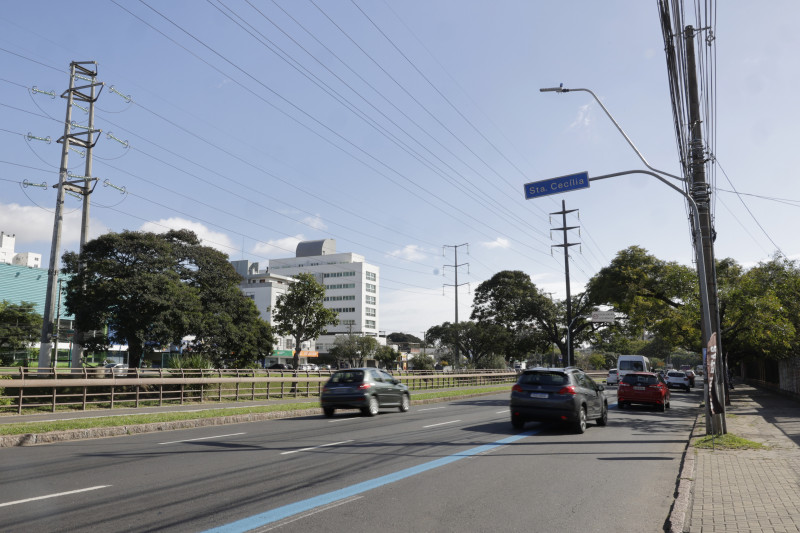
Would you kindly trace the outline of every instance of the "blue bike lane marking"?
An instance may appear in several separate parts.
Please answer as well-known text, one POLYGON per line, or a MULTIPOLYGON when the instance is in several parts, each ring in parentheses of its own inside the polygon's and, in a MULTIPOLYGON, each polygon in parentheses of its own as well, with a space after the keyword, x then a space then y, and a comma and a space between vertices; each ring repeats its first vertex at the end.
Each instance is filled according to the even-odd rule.
POLYGON ((203 533, 236 533, 249 531, 290 517, 302 513, 343 500, 388 484, 450 464, 461 459, 477 455, 522 439, 537 434, 539 430, 533 430, 514 435, 489 444, 484 445, 389 474, 334 491, 284 506, 221 526, 207 530, 203 533))

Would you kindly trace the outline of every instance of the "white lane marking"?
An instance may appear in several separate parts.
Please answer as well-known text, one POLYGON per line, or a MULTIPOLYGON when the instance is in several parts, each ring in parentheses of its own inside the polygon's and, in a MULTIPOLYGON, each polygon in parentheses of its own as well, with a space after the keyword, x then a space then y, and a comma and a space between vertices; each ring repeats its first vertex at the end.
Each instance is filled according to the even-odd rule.
POLYGON ((306 517, 308 517, 323 511, 329 510, 347 503, 349 503, 363 498, 363 496, 354 496, 329 505, 324 506, 312 511, 300 515, 295 518, 282 521, 270 527, 260 528, 251 530, 251 533, 261 533, 273 530, 306 517))
POLYGON ((63 496, 84 492, 96 490, 112 486, 110 485, 101 485, 92 487, 59 493, 57 493, 15 501, 3 503, 0 503, 0 507, 3 507, 34 501, 63 496))
POLYGON ((434 408, 430 408, 416 409, 417 412, 427 411, 432 410, 443 409, 446 407, 432 407, 434 408))
POLYGON ((507 414, 508 412, 508 410, 502 410, 504 411, 499 411, 495 413, 497 414, 507 414))
POLYGON ((220 435, 198 438, 181 440, 165 442, 157 443, 161 445, 178 443, 198 441, 227 437, 234 436, 243 435, 247 433, 241 432, 239 433, 220 435))
POLYGON ((281 455, 285 455, 290 454, 306 451, 312 450, 325 447, 334 446, 347 443, 352 442, 352 440, 347 440, 345 441, 337 442, 325 444, 317 446, 304 448, 296 450, 281 452, 281 455))
POLYGON ((440 423, 424 426, 422 427, 425 428, 429 428, 443 425, 450 424, 454 423, 461 422, 461 420, 455 420, 451 421, 440 423))

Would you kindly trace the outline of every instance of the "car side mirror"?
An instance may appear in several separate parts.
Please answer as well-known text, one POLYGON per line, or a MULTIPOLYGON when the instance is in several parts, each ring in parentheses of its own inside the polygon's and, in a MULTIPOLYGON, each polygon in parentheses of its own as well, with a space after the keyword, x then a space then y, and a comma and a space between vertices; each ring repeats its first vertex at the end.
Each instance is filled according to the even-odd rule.
POLYGON ((599 391, 603 391, 605 390, 605 386, 601 384, 598 385, 598 389, 599 391))

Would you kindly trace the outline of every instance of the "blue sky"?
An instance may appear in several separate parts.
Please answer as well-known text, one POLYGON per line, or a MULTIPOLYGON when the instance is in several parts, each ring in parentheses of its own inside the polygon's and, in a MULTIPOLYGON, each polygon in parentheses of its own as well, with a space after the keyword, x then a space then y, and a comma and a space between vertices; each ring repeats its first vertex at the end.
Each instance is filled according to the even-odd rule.
MULTIPOLYGON (((150 2, 111 0, 69 4, 51 1, 14 3, 0 17, 0 230, 17 235, 17 250, 49 255, 56 190, 22 186, 22 182, 56 184, 66 104, 59 96, 67 87, 69 61, 98 61, 99 79, 107 83, 97 104, 96 126, 104 132, 94 151, 94 174, 100 181, 92 196, 91 236, 124 229, 162 231, 169 227, 188 227, 232 258, 256 261, 292 256, 299 240, 335 238, 339 252, 357 252, 381 269, 381 330, 420 334, 430 326, 454 319, 454 259, 452 245, 470 244, 458 249, 459 306, 459 319, 467 319, 476 285, 503 269, 529 272, 536 285, 562 299, 565 295, 564 268, 557 219, 548 215, 562 206, 580 211, 567 222, 582 229, 571 233, 571 274, 573 295, 621 249, 639 244, 661 259, 693 264, 685 200, 651 177, 636 175, 594 182, 590 189, 525 201, 523 184, 585 170, 594 175, 644 168, 640 160, 587 93, 539 93, 541 86, 586 87, 596 93, 653 167, 680 174, 657 2, 405 1, 150 2), (33 86, 58 97, 31 92, 33 86)), ((790 258, 797 258, 798 156, 794 131, 798 113, 796 56, 800 43, 794 24, 800 14, 800 4, 791 1, 762 3, 732 1, 719 5, 714 29, 716 58, 714 207, 717 258, 730 257, 748 267, 770 258, 777 248, 790 258)), ((80 224, 79 200, 67 196, 61 253, 78 248, 80 224)), ((82 175, 84 159, 71 151, 68 166, 82 175)), ((82 111, 75 109, 73 120, 86 122, 82 111)), ((695 24, 687 3, 686 24, 695 24)))

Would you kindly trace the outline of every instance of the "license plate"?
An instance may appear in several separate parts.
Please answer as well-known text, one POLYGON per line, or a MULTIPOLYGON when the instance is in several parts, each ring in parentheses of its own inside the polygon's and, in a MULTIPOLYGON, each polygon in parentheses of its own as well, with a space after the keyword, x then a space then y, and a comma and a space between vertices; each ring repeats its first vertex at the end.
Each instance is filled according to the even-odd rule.
POLYGON ((530 393, 530 397, 534 398, 538 398, 545 399, 549 397, 548 393, 544 393, 534 392, 532 393, 530 393))
POLYGON ((635 390, 640 390, 642 391, 646 389, 645 387, 641 386, 637 386, 633 387, 634 389, 635 390))
POLYGON ((343 387, 335 389, 334 388, 335 393, 340 394, 346 393, 350 392, 351 389, 348 387, 343 387))

